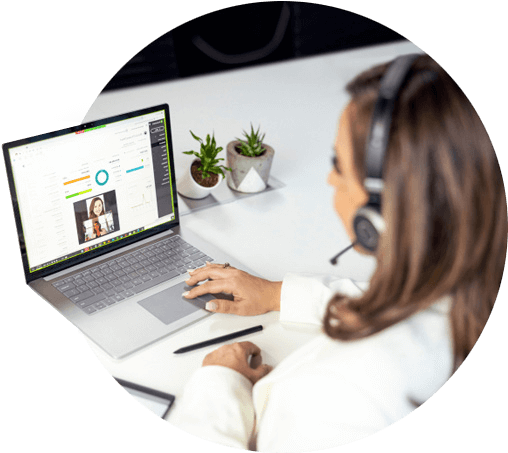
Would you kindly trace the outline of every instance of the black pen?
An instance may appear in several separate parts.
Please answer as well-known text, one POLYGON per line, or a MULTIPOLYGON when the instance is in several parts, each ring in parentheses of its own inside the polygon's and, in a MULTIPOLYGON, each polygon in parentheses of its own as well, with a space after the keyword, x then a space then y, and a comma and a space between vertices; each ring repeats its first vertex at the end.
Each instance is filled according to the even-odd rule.
POLYGON ((262 324, 257 326, 253 327, 243 330, 226 335, 218 337, 205 341, 184 347, 173 352, 176 354, 183 353, 195 350, 201 348, 216 344, 234 339, 239 337, 263 330, 262 324))

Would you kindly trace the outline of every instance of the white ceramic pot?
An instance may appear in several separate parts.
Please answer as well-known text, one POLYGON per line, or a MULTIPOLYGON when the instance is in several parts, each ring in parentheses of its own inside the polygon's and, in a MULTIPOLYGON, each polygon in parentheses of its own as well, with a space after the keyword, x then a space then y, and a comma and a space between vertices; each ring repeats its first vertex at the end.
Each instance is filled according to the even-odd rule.
POLYGON ((210 194, 213 190, 219 186, 223 179, 222 175, 218 175, 219 177, 218 182, 214 186, 210 187, 204 187, 198 184, 191 175, 191 170, 192 162, 187 168, 183 175, 177 180, 177 190, 179 194, 187 198, 196 199, 200 199, 204 198, 210 194))

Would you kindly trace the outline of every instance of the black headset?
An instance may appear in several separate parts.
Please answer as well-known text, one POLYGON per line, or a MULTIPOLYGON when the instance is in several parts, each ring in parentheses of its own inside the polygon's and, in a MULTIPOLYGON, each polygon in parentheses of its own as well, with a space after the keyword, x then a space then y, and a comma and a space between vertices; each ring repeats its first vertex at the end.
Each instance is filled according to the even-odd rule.
POLYGON ((378 98, 374 107, 366 150, 366 177, 364 181, 364 186, 368 193, 368 202, 357 210, 353 222, 354 231, 356 236, 355 244, 359 244, 366 249, 373 252, 377 249, 380 235, 385 231, 385 223, 381 213, 381 196, 384 187, 383 176, 383 166, 389 140, 393 110, 400 91, 408 76, 412 63, 421 55, 415 54, 399 56, 391 63, 381 81, 378 98))
POLYGON ((353 220, 353 227, 356 238, 354 242, 340 252, 329 261, 335 266, 340 256, 357 244, 374 253, 377 249, 380 235, 385 231, 385 223, 381 213, 381 196, 384 188, 383 175, 384 160, 388 145, 392 121, 393 110, 401 90, 408 77, 412 64, 420 54, 408 54, 396 58, 390 65, 381 80, 378 97, 374 107, 366 149, 365 163, 366 169, 366 177, 363 183, 369 197, 367 203, 358 209, 353 220))

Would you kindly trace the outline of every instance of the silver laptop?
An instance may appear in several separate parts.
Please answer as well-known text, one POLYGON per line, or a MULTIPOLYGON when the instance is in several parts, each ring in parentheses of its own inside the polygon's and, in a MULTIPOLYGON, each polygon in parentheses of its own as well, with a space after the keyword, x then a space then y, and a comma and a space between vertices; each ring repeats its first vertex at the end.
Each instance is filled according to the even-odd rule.
POLYGON ((180 227, 168 104, 153 107, 10 143, 4 144, 3 149, 27 284, 112 357, 122 358, 211 314, 204 309, 206 301, 214 297, 210 295, 192 301, 182 298, 189 269, 202 266, 206 261, 227 262, 239 266, 232 258, 180 227))

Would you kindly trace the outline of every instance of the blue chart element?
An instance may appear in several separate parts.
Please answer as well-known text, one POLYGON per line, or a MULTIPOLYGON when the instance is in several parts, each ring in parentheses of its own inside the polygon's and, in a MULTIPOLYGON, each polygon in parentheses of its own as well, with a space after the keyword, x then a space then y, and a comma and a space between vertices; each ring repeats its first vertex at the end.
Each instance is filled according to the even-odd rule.
POLYGON ((144 168, 144 166, 138 166, 140 167, 133 168, 126 171, 126 173, 129 173, 134 171, 139 170, 144 168))
POLYGON ((95 176, 96 183, 101 186, 105 185, 108 181, 109 179, 109 175, 107 171, 103 169, 97 172, 95 176), (104 176, 100 176, 103 172, 104 176))

